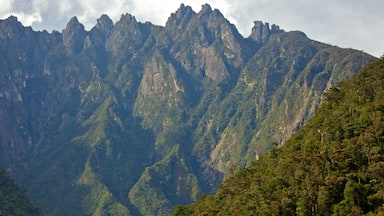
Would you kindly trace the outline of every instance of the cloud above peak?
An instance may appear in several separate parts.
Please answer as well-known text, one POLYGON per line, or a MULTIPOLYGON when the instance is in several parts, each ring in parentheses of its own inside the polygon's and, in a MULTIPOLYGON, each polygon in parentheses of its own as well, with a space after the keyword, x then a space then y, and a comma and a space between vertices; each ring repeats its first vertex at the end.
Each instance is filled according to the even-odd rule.
POLYGON ((164 25, 171 13, 175 12, 182 3, 191 6, 195 12, 201 11, 201 6, 207 3, 214 9, 219 9, 226 18, 235 25, 244 36, 248 36, 255 20, 260 20, 281 26, 284 30, 299 30, 305 32, 310 38, 343 47, 349 47, 366 51, 377 56, 384 54, 384 30, 381 26, 384 21, 384 14, 382 10, 384 6, 384 0, 371 0, 367 1, 355 0, 345 1, 323 0, 245 0, 241 1, 219 0, 169 0, 165 3, 157 0, 111 0, 107 1, 93 0, 63 0, 59 1, 41 0, 1 0, 0 19, 4 19, 12 15, 16 16, 25 26, 32 26, 36 31, 45 29, 49 31, 55 30, 62 31, 71 17, 77 16, 80 22, 89 30, 95 25, 97 20, 101 15, 106 14, 115 22, 119 20, 122 14, 128 13, 135 16, 138 21, 144 22, 148 21, 158 25, 164 25))
POLYGON ((20 7, 16 10, 14 9, 15 5, 19 2, 16 0, 8 0, 10 1, 5 1, 1 3, 2 7, 0 9, 0 14, 1 18, 6 18, 12 15, 18 17, 18 21, 19 19, 24 25, 29 26, 34 24, 35 23, 40 23, 42 22, 42 18, 41 14, 37 11, 30 10, 28 9, 31 5, 27 2, 20 4, 20 7))
POLYGON ((148 21, 158 25, 164 25, 171 13, 176 11, 179 6, 183 4, 191 6, 195 11, 199 11, 202 5, 208 3, 214 8, 218 8, 223 14, 230 9, 230 4, 225 1, 215 0, 205 1, 207 0, 186 0, 182 2, 179 0, 169 0, 165 3, 157 0, 111 0, 107 1, 91 0, 64 0, 60 1, 40 0, 7 0, 2 6, 0 10, 0 18, 4 19, 12 15, 17 16, 24 25, 30 25, 37 30, 42 30, 44 29, 49 31, 56 30, 60 31, 64 28, 71 17, 77 16, 80 22, 84 24, 87 29, 91 28, 95 25, 96 21, 101 15, 106 14, 115 22, 119 19, 122 14, 128 13, 135 16, 139 21, 144 22, 148 21))

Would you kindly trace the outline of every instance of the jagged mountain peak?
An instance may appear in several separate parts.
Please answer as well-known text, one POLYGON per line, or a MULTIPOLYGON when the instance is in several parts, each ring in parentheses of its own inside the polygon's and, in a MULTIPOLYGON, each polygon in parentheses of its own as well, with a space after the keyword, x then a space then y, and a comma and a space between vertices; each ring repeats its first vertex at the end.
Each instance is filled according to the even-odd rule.
POLYGON ((212 12, 212 10, 211 6, 207 3, 203 5, 202 4, 202 8, 200 12, 201 13, 203 14, 212 12))
POLYGON ((9 16, 7 19, 3 20, 0 21, 0 37, 16 38, 20 37, 23 33, 24 26, 23 26, 21 22, 18 21, 17 17, 13 16, 9 16), (5 34, 6 33, 8 34, 5 34))
POLYGON ((139 24, 140 24, 133 15, 126 13, 127 14, 122 14, 120 20, 116 22, 114 28, 114 32, 118 31, 123 32, 139 31, 139 24))
POLYGON ((119 51, 126 52, 133 54, 136 50, 146 39, 149 33, 148 26, 152 26, 152 24, 143 24, 137 21, 134 15, 126 13, 127 14, 122 14, 120 20, 116 22, 109 36, 106 41, 106 46, 107 50, 112 52, 113 54, 117 54, 119 51))
POLYGON ((175 27, 179 28, 184 28, 188 23, 192 17, 196 14, 190 6, 186 6, 183 4, 182 3, 180 7, 174 14, 173 12, 167 21, 166 26, 166 28, 171 29, 175 27))
POLYGON ((261 21, 254 21, 254 25, 252 29, 251 33, 249 37, 250 38, 256 42, 260 44, 265 44, 268 40, 270 36, 270 35, 274 34, 285 31, 283 30, 281 30, 279 26, 274 24, 270 27, 269 23, 261 21))
POLYGON ((230 23, 218 9, 216 9, 212 10, 211 6, 208 4, 204 4, 203 6, 202 4, 202 9, 197 13, 196 13, 192 11, 194 13, 188 13, 190 17, 191 20, 186 30, 192 30, 198 28, 204 28, 199 30, 200 31, 204 29, 205 33, 204 32, 200 32, 204 37, 208 37, 212 36, 217 37, 222 37, 218 34, 223 31, 227 31, 229 30, 237 32, 237 30, 235 26, 230 24, 230 23), (209 35, 209 34, 213 34, 214 35, 209 35))
POLYGON ((68 54, 70 55, 74 55, 78 53, 83 49, 84 41, 86 35, 86 31, 85 30, 84 25, 79 22, 76 16, 75 16, 71 18, 71 19, 68 23, 62 34, 63 36, 63 44, 66 48, 68 54))
POLYGON ((120 20, 117 22, 122 23, 137 23, 137 21, 135 17, 135 16, 132 15, 128 13, 124 13, 126 14, 122 14, 120 20))
POLYGON ((25 28, 21 22, 20 22, 16 16, 15 16, 12 15, 7 18, 3 20, 0 20, 0 27, 3 28, 17 28, 22 29, 20 28, 25 28))
POLYGON ((110 34, 114 26, 114 24, 110 17, 106 15, 102 15, 97 21, 97 23, 95 27, 96 28, 100 30, 102 32, 107 36, 110 34))
POLYGON ((223 24, 229 24, 229 22, 224 16, 218 9, 213 10, 209 4, 204 4, 199 12, 197 14, 190 6, 186 6, 182 3, 180 7, 176 12, 171 15, 166 24, 166 27, 168 30, 176 28, 178 29, 185 28, 183 31, 205 26, 212 31, 220 31, 220 28, 217 28, 223 24))
MULTIPOLYGON (((100 47, 104 47, 106 39, 110 36, 113 30, 114 26, 114 24, 112 20, 106 15, 102 15, 98 20, 97 18, 97 23, 92 29, 90 33, 90 38, 93 44, 100 47)), ((90 45, 90 43, 87 44, 90 45)))
POLYGON ((201 9, 197 14, 198 18, 203 20, 213 18, 218 18, 223 20, 227 20, 221 12, 217 9, 212 10, 212 7, 208 4, 204 4, 201 9))
POLYGON ((183 15, 191 13, 195 13, 191 7, 192 6, 188 6, 187 4, 187 6, 183 4, 181 4, 179 8, 176 12, 175 15, 183 15))
POLYGON ((80 29, 84 30, 84 28, 83 24, 80 23, 77 17, 78 16, 75 16, 71 18, 69 22, 68 22, 66 27, 64 31, 69 31, 73 29, 80 29))
POLYGON ((21 25, 21 23, 19 22, 17 17, 12 15, 7 18, 3 20, 0 20, 0 23, 4 23, 2 22, 7 23, 15 23, 15 24, 17 23, 21 25))
POLYGON ((169 215, 169 207, 184 200, 191 200, 203 193, 215 192, 219 182, 233 171, 247 163, 268 146, 269 142, 278 140, 303 120, 319 103, 323 88, 330 80, 334 83, 347 77, 372 58, 357 51, 336 48, 330 49, 328 45, 316 46, 307 38, 299 37, 291 33, 280 33, 266 40, 261 29, 271 34, 280 31, 278 27, 260 22, 254 32, 254 38, 260 38, 260 44, 241 36, 235 27, 218 10, 214 10, 207 4, 196 14, 191 7, 182 4, 163 27, 140 23, 131 14, 125 14, 114 24, 108 16, 102 15, 89 33, 74 16, 62 33, 35 34, 32 30, 21 26, 22 37, 13 36, 13 28, 3 26, 5 22, 1 20, 0 41, 0 128, 0 165, 12 171, 31 196, 40 204, 47 215, 87 215, 99 213, 103 215, 128 215, 128 210, 134 215, 150 211, 158 215, 169 215), (180 150, 174 151, 176 145, 180 150))

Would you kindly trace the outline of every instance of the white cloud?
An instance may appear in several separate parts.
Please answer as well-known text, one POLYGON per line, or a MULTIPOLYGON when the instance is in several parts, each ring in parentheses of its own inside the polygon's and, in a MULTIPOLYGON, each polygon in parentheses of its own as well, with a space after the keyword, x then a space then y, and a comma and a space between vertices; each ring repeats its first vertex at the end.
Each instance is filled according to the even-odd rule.
POLYGON ((239 30, 246 36, 249 34, 252 23, 249 21, 256 20, 261 20, 267 22, 274 23, 286 30, 299 30, 305 32, 310 38, 342 47, 349 47, 363 50, 379 57, 384 51, 384 42, 382 39, 384 36, 384 29, 380 28, 384 22, 384 14, 381 12, 384 7, 384 1, 380 0, 361 1, 357 0, 344 1, 324 0, 282 0, 278 1, 264 0, 246 0, 244 1, 233 1, 231 16, 237 19, 239 30))
POLYGON ((40 14, 39 13, 27 14, 21 13, 12 14, 17 17, 25 26, 30 26, 34 24, 35 23, 40 23, 42 22, 42 18, 40 14))
MULTIPOLYGON (((59 4, 57 9, 58 9, 58 14, 61 15, 69 15, 74 13, 77 12, 76 9, 79 8, 79 4, 78 2, 70 1, 72 2, 66 1, 58 1, 58 5, 59 4)), ((50 7, 50 9, 56 10, 55 8, 50 7)))
POLYGON ((53 4, 51 3, 47 0, 32 0, 31 3, 32 10, 40 12, 41 11, 46 11, 52 9, 49 6, 53 4))
POLYGON ((6 13, 2 14, 3 19, 7 18, 11 16, 13 16, 17 17, 18 21, 20 21, 25 26, 31 26, 36 23, 40 23, 42 22, 42 18, 40 14, 38 13, 28 14, 20 12, 8 12, 10 13, 6 13))
POLYGON ((13 6, 13 4, 15 0, 3 0, 1 1, 0 14, 3 19, 3 14, 8 14, 11 10, 12 12, 13 6))
POLYGON ((165 4, 163 1, 153 0, 148 0, 144 2, 139 0, 133 0, 133 9, 131 13, 135 16, 141 21, 150 21, 155 24, 160 25, 164 25, 170 14, 176 11, 182 3, 190 6, 196 11, 200 10, 201 5, 205 4, 206 0, 186 0, 182 2, 179 0, 168 0, 165 4))
POLYGON ((100 1, 96 3, 94 1, 90 0, 84 0, 79 2, 79 7, 83 9, 77 15, 80 21, 81 22, 85 25, 87 29, 89 29, 95 25, 96 21, 101 15, 106 14, 114 20, 115 20, 116 22, 117 18, 121 16, 121 14, 126 13, 125 9, 127 9, 126 5, 128 1, 114 0, 104 1, 100 1))

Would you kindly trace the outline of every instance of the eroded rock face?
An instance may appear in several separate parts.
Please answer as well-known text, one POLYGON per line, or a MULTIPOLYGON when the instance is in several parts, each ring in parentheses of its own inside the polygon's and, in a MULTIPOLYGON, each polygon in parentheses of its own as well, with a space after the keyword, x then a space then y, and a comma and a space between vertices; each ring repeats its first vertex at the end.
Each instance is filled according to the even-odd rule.
POLYGON ((60 43, 62 40, 61 36, 55 32, 49 35, 46 31, 40 32, 35 32, 30 28, 23 27, 16 17, 11 17, 7 19, 0 21, 0 47, 2 54, 0 61, 0 120, 1 124, 0 129, 0 143, 1 149, 0 154, 2 167, 7 169, 12 175, 22 167, 28 169, 29 165, 26 161, 27 156, 31 156, 35 155, 34 148, 38 146, 44 133, 42 123, 47 119, 47 109, 44 102, 45 99, 40 97, 39 86, 39 82, 44 79, 44 59, 49 50, 60 43))
POLYGON ((146 97, 160 96, 165 98, 180 91, 180 92, 184 92, 183 86, 177 83, 179 82, 177 72, 173 65, 165 60, 160 54, 154 56, 152 60, 148 62, 148 63, 144 69, 143 78, 141 79, 140 92, 142 94, 146 97))
POLYGON ((196 14, 192 9, 190 6, 185 6, 183 3, 180 8, 174 13, 172 13, 166 24, 165 28, 170 31, 173 34, 179 33, 179 31, 184 31, 187 25, 195 14, 196 14))
POLYGON ((253 26, 251 34, 249 37, 259 44, 265 44, 269 39, 271 35, 271 34, 275 34, 281 32, 283 32, 283 30, 280 30, 280 27, 274 24, 273 24, 270 28, 269 23, 265 23, 261 21, 255 21, 254 24, 254 28, 253 26))
POLYGON ((107 38, 108 38, 112 31, 114 26, 113 21, 106 15, 102 15, 97 21, 95 28, 99 29, 105 36, 107 38))
POLYGON ((75 55, 77 54, 83 49, 84 45, 84 40, 86 36, 86 33, 83 25, 78 21, 77 17, 73 17, 69 22, 63 32, 63 45, 66 47, 68 55, 75 55))
POLYGON ((137 22, 136 18, 129 14, 123 14, 118 22, 116 22, 114 27, 109 36, 106 43, 106 50, 110 52, 115 55, 125 52, 130 54, 138 50, 148 36, 144 30, 143 32, 143 26, 137 22))
POLYGON ((220 12, 205 4, 197 14, 188 6, 183 5, 169 18, 165 27, 138 22, 133 15, 125 14, 114 24, 108 16, 101 15, 92 31, 86 31, 74 16, 63 32, 36 32, 21 25, 14 16, 0 22, 0 165, 11 173, 28 191, 47 215, 72 215, 100 213, 108 215, 168 214, 174 204, 186 204, 204 193, 214 193, 222 179, 244 166, 268 149, 271 142, 282 143, 315 112, 324 90, 355 73, 365 63, 375 58, 356 50, 346 50, 313 41, 300 32, 283 32, 278 26, 256 21, 250 38, 244 38, 220 12), (62 197, 71 197, 63 202, 62 197))

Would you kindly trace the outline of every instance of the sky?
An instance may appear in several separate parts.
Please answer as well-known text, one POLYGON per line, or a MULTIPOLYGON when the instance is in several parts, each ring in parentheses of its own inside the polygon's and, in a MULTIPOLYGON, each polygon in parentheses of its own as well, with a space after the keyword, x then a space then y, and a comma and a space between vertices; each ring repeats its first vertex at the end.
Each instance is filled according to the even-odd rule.
POLYGON ((73 16, 77 16, 80 22, 89 30, 96 24, 96 20, 103 14, 107 15, 115 22, 119 20, 122 14, 128 13, 136 17, 137 21, 151 23, 164 26, 170 14, 176 11, 182 3, 191 6, 195 12, 200 11, 203 4, 208 3, 215 9, 219 9, 226 18, 237 27, 244 37, 249 36, 254 20, 262 21, 278 25, 286 31, 298 30, 304 32, 310 38, 325 43, 345 48, 352 48, 361 50, 377 57, 383 56, 384 52, 384 0, 378 0, 162 0, 62 0, 58 1, 46 0, 0 0, 0 19, 4 19, 12 15, 16 16, 25 26, 31 26, 35 30, 62 31, 73 16))

